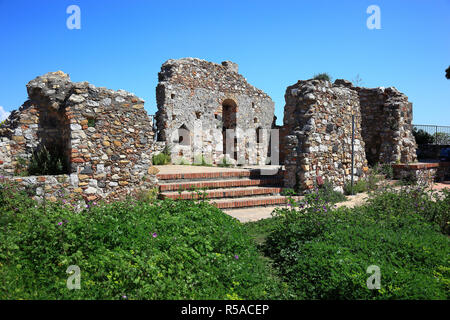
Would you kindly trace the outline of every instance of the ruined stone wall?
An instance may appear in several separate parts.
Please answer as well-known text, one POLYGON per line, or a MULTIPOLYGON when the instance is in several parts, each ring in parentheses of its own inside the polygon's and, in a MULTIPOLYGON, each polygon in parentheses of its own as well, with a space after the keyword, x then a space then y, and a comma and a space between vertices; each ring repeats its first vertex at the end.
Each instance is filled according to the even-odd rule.
MULTIPOLYGON (((222 160, 224 147, 223 128, 233 129, 237 128, 236 150, 242 162, 248 164, 265 164, 269 142, 269 130, 272 125, 274 114, 274 103, 267 94, 247 83, 244 77, 238 73, 238 66, 232 62, 226 61, 220 65, 195 58, 186 58, 177 60, 169 60, 162 65, 156 92, 158 111, 156 115, 158 131, 158 140, 165 141, 172 145, 173 158, 183 158, 190 163, 203 154, 206 159, 214 163, 218 163, 222 160), (257 128, 266 129, 261 131, 261 138, 257 142, 256 133, 257 128), (180 134, 181 128, 185 134, 180 134)), ((238 158, 230 151, 230 162, 235 162, 231 158, 238 158)), ((234 145, 230 138, 229 144, 234 145)))
POLYGON ((328 180, 336 189, 341 190, 345 183, 349 182, 351 178, 351 155, 352 111, 355 116, 354 167, 355 181, 362 177, 367 169, 364 147, 364 143, 361 136, 361 117, 359 107, 359 99, 357 92, 343 86, 334 85, 327 81, 317 80, 309 80, 305 81, 299 81, 294 85, 288 87, 285 94, 286 103, 284 113, 284 128, 286 135, 284 139, 285 161, 285 187, 300 190, 307 190, 328 180))
POLYGON ((372 89, 357 87, 353 89, 359 93, 362 121, 362 135, 365 142, 367 159, 370 164, 381 163, 393 163, 398 162, 405 163, 417 161, 416 152, 417 147, 412 131, 412 103, 409 102, 407 96, 401 93, 394 87, 385 88, 381 87, 372 89))
POLYGON ((68 75, 59 71, 46 74, 31 81, 27 85, 29 100, 17 111, 13 111, 0 131, 1 138, 0 152, 8 154, 5 158, 9 160, 0 165, 0 171, 7 175, 12 175, 19 159, 30 159, 33 151, 40 148, 53 146, 62 151, 67 162, 67 173, 70 184, 69 189, 91 201, 99 198, 118 199, 141 188, 148 188, 154 185, 156 181, 155 173, 151 166, 151 154, 154 148, 152 125, 144 108, 144 101, 134 95, 123 90, 114 91, 104 88, 98 88, 86 82, 72 83, 68 75))

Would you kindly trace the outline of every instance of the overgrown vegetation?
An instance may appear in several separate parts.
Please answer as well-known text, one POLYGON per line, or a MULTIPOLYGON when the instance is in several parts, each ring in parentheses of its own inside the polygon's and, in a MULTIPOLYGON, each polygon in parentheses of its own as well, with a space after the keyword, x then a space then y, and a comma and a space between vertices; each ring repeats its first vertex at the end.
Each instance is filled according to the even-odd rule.
MULTIPOLYGON (((106 204, 92 202, 84 206, 81 211, 64 199, 56 203, 40 204, 30 199, 30 193, 19 191, 16 186, 0 180, 0 299, 448 299, 450 290, 450 262, 449 239, 450 191, 432 192, 410 187, 399 190, 386 189, 374 192, 367 204, 351 209, 334 207, 336 200, 331 184, 326 184, 297 201, 291 198, 287 207, 276 209, 273 218, 252 223, 242 224, 206 202, 200 190, 195 190, 198 200, 156 200, 157 189, 144 192, 136 199, 106 204), (78 265, 81 270, 81 290, 70 290, 65 286, 68 276, 66 272, 68 265, 78 265), (381 271, 381 290, 369 290, 366 285, 369 265, 379 266, 381 271)), ((294 193, 287 189, 284 194, 294 193)))
POLYGON ((47 149, 46 145, 41 147, 35 150, 29 160, 19 157, 17 158, 16 163, 15 170, 14 174, 18 176, 41 175, 57 175, 67 173, 68 170, 64 155, 62 151, 56 148, 47 149))
POLYGON ((64 159, 64 155, 59 149, 55 148, 47 149, 45 145, 43 147, 33 152, 33 153, 28 166, 28 175, 56 175, 60 174, 67 173, 67 165, 64 159))
POLYGON ((317 190, 317 197, 318 197, 329 203, 333 203, 332 204, 340 202, 347 200, 346 199, 345 195, 338 191, 334 190, 333 186, 329 181, 325 181, 323 185, 320 186, 317 190))
POLYGON ((332 82, 330 81, 332 81, 332 77, 327 73, 318 73, 320 74, 315 74, 313 78, 315 80, 324 80, 332 82))
POLYGON ((413 134, 418 145, 435 144, 442 145, 446 145, 450 144, 450 134, 445 132, 436 132, 432 134, 431 134, 427 132, 422 129, 417 130, 417 128, 413 126, 413 134))
POLYGON ((232 166, 232 164, 228 162, 226 157, 223 157, 221 161, 218 165, 220 167, 228 167, 232 166))
POLYGON ((353 192, 352 194, 352 189, 351 182, 347 182, 344 186, 344 190, 345 194, 350 195, 365 192, 368 190, 367 183, 367 181, 363 179, 361 179, 353 183, 353 192))
POLYGON ((0 299, 124 299, 229 299, 255 299, 282 298, 283 287, 269 272, 265 261, 260 257, 253 241, 239 222, 206 202, 158 200, 147 202, 129 200, 108 205, 92 203, 76 214, 68 203, 47 203, 45 215, 42 206, 31 200, 23 193, 17 193, 7 186, 3 189, 0 216, 0 299), (66 271, 69 265, 78 265, 81 271, 81 290, 68 290, 66 286, 68 275, 66 271))
POLYGON ((382 175, 387 179, 393 179, 394 175, 392 165, 388 164, 379 164, 377 163, 372 169, 373 174, 378 175, 382 175))
POLYGON ((193 165, 196 166, 212 166, 212 165, 211 161, 207 160, 204 156, 203 154, 199 154, 201 155, 197 155, 194 157, 194 161, 193 165))
POLYGON ((166 165, 171 163, 171 147, 168 145, 166 145, 162 151, 161 153, 157 154, 152 156, 152 161, 153 165, 166 165))
POLYGON ((188 160, 183 157, 179 157, 179 158, 175 160, 175 164, 180 165, 188 165, 190 164, 188 160))
MULTIPOLYGON (((319 197, 332 204, 339 202, 345 201, 346 199, 345 195, 342 192, 335 190, 331 182, 325 180, 322 185, 318 186, 316 185, 312 192, 306 196, 309 197, 319 197)), ((293 189, 289 188, 282 189, 281 195, 287 196, 288 197, 301 195, 293 189)))
POLYGON ((275 267, 284 281, 288 283, 296 299, 448 299, 450 290, 449 238, 438 231, 449 233, 450 196, 448 191, 444 191, 444 196, 417 189, 406 189, 399 191, 386 191, 376 194, 366 205, 352 209, 343 208, 334 209, 325 201, 319 197, 310 197, 292 207, 277 210, 269 234, 263 246, 265 252, 274 262, 275 267), (366 285, 366 281, 369 276, 366 272, 369 265, 378 265, 381 270, 381 290, 369 290, 366 285))

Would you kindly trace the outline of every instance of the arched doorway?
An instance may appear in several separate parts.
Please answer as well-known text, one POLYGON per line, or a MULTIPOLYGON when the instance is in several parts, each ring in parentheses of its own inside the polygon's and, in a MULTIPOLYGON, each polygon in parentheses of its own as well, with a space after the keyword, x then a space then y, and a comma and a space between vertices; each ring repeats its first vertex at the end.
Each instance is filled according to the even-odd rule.
POLYGON ((223 153, 228 154, 231 159, 237 160, 237 144, 236 129, 237 125, 236 120, 237 106, 236 102, 231 99, 225 99, 222 104, 222 121, 223 127, 222 125, 223 135, 223 153), (233 150, 227 150, 227 141, 230 139, 234 139, 232 144, 233 150), (231 137, 229 132, 227 138, 227 129, 233 129, 235 134, 231 137))

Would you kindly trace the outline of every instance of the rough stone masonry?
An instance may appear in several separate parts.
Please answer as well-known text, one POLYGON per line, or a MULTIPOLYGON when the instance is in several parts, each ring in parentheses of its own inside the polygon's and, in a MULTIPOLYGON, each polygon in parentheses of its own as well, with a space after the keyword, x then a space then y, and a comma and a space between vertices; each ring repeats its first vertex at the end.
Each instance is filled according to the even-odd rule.
POLYGON ((285 166, 284 186, 304 191, 327 180, 339 191, 351 178, 351 117, 355 115, 354 172, 356 181, 364 176, 368 163, 410 163, 416 161, 416 146, 412 131, 412 105, 406 96, 394 88, 370 88, 354 87, 349 81, 338 79, 333 83, 321 80, 300 81, 287 88, 285 96, 284 125, 280 127, 274 124, 274 103, 267 94, 251 85, 238 72, 238 65, 228 60, 219 64, 193 58, 185 58, 177 60, 169 60, 162 65, 156 92, 158 111, 156 115, 158 141, 155 141, 152 119, 145 113, 143 100, 123 90, 115 91, 97 87, 87 82, 72 82, 67 74, 60 71, 48 73, 27 83, 28 99, 18 110, 13 111, 0 130, 0 173, 20 183, 35 187, 38 196, 46 193, 55 198, 58 191, 63 188, 72 198, 80 194, 87 202, 101 198, 114 200, 143 189, 147 190, 157 184, 156 170, 151 163, 152 155, 160 152, 164 145, 172 146, 173 161, 198 162, 221 163, 224 157, 232 164, 269 164, 271 155, 270 128, 280 128, 280 158, 285 166), (63 175, 29 177, 17 176, 22 162, 28 162, 35 151, 44 147, 57 149, 61 152, 66 170, 63 175))
POLYGON ((307 190, 327 180, 340 190, 351 178, 351 159, 352 113, 355 117, 354 164, 354 175, 355 181, 363 177, 367 169, 367 161, 372 165, 378 163, 406 163, 416 161, 416 145, 412 132, 412 105, 405 96, 393 87, 372 89, 353 86, 351 82, 339 78, 334 84, 324 80, 314 80, 300 81, 296 84, 287 88, 285 96, 286 103, 285 107, 282 148, 285 167, 285 187, 307 190))
POLYGON ((343 185, 351 179, 351 159, 352 113, 356 119, 356 126, 354 144, 354 172, 356 180, 362 176, 367 167, 364 145, 361 135, 361 115, 359 107, 359 98, 357 92, 343 86, 333 85, 328 81, 318 80, 310 80, 308 81, 299 81, 294 85, 287 88, 285 96, 286 104, 284 112, 284 124, 287 134, 284 141, 286 153, 285 158, 285 187, 301 190, 307 190, 328 180, 336 189, 342 190, 343 185))
POLYGON ((250 85, 243 76, 239 74, 237 64, 226 60, 221 65, 194 58, 184 58, 177 60, 169 60, 163 64, 158 76, 159 82, 156 89, 158 111, 156 115, 158 131, 158 139, 172 145, 173 159, 182 159, 190 163, 199 159, 203 156, 208 162, 219 164, 226 153, 228 162, 246 164, 266 164, 269 145, 269 139, 274 117, 274 104, 270 97, 262 91, 250 85), (226 135, 227 129, 237 133, 235 137, 226 135))
POLYGON ((59 71, 40 76, 26 84, 29 98, 17 111, 13 111, 0 131, 0 150, 1 156, 0 171, 7 175, 13 175, 20 160, 28 161, 35 150, 44 147, 48 149, 55 147, 62 152, 67 170, 65 175, 56 178, 14 178, 23 184, 33 184, 39 181, 47 183, 48 192, 52 194, 62 187, 69 192, 70 196, 81 195, 85 200, 92 201, 100 198, 117 199, 140 188, 149 188, 156 183, 155 173, 150 169, 154 134, 147 114, 144 108, 144 101, 134 95, 123 90, 114 91, 104 88, 98 88, 87 82, 72 82, 67 74, 59 71))

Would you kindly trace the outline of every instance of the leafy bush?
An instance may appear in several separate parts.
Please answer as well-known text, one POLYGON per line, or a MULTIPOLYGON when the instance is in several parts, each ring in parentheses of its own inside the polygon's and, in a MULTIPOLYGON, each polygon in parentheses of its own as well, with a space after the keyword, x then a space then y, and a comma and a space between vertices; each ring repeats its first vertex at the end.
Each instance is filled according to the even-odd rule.
POLYGON ((146 190, 140 190, 136 195, 136 199, 143 202, 151 202, 156 200, 158 196, 159 190, 157 187, 146 190))
POLYGON ((212 164, 205 158, 203 154, 201 154, 194 157, 194 161, 193 165, 198 166, 212 166, 212 164))
MULTIPOLYGON (((353 187, 353 194, 355 194, 365 192, 368 190, 367 181, 363 179, 361 179, 356 182, 354 182, 353 187)), ((347 182, 344 186, 344 190, 345 194, 350 195, 352 194, 351 182, 347 182)))
POLYGON ((281 192, 280 194, 284 196, 292 196, 297 195, 297 193, 294 189, 290 188, 284 188, 281 192))
POLYGON ((376 163, 372 169, 372 170, 374 174, 381 174, 385 176, 385 178, 389 179, 393 179, 393 169, 391 164, 380 164, 376 163))
POLYGON ((169 145, 167 143, 161 152, 161 153, 152 156, 152 164, 155 165, 166 165, 171 163, 171 155, 172 147, 169 145))
POLYGON ((256 299, 277 298, 278 282, 268 273, 266 263, 261 259, 253 242, 239 222, 205 202, 183 201, 158 201, 147 203, 129 200, 106 205, 93 203, 76 214, 70 204, 56 203, 48 204, 44 215, 42 206, 31 200, 23 193, 4 197, 0 212, 0 299, 121 299, 124 295, 129 299, 256 299), (65 271, 69 265, 78 265, 81 270, 81 290, 67 290, 66 283, 68 276, 65 271))
POLYGON ((437 226, 448 226, 448 217, 450 210, 449 191, 439 198, 421 190, 408 189, 401 191, 386 191, 375 195, 367 205, 351 209, 343 208, 332 210, 320 199, 312 197, 290 209, 278 209, 271 231, 264 245, 264 250, 269 257, 274 260, 274 264, 280 275, 289 285, 298 299, 448 299, 450 290, 449 246, 450 242, 449 238, 438 231, 437 226), (378 265, 381 271, 381 290, 369 290, 366 285, 366 280, 370 275, 366 271, 369 265, 378 265))
POLYGON ((165 165, 171 163, 171 157, 163 153, 158 153, 160 154, 154 155, 152 157, 152 161, 153 165, 165 165))
POLYGON ((48 147, 44 146, 34 151, 30 160, 27 171, 29 175, 56 175, 60 174, 67 173, 67 165, 64 159, 64 155, 62 151, 56 148, 46 149, 48 147))
POLYGON ((315 75, 314 75, 313 79, 316 80, 322 80, 331 81, 332 78, 331 77, 328 73, 320 73, 315 75))
POLYGON ((434 141, 434 137, 427 132, 422 129, 417 130, 417 128, 415 127, 413 127, 413 134, 418 145, 427 144, 432 144, 434 141))
POLYGON ((223 157, 221 161, 218 165, 220 167, 230 167, 231 165, 232 164, 228 162, 226 157, 223 157))
POLYGON ((326 202, 331 203, 335 203, 344 201, 347 199, 344 194, 338 191, 334 190, 333 186, 329 181, 325 181, 317 190, 317 192, 320 198, 321 198, 326 202))
MULTIPOLYGON (((332 203, 332 204, 343 201, 347 200, 344 194, 338 191, 334 190, 332 183, 328 181, 324 181, 322 185, 315 187, 306 197, 320 198, 325 202, 332 203)), ((281 195, 289 197, 299 195, 301 194, 290 188, 286 188, 282 190, 281 195)))
POLYGON ((27 176, 29 175, 28 170, 29 165, 29 161, 19 156, 20 157, 17 157, 14 171, 14 175, 17 176, 27 176))
POLYGON ((450 134, 442 132, 438 132, 434 135, 433 139, 436 144, 446 145, 450 144, 450 134))

